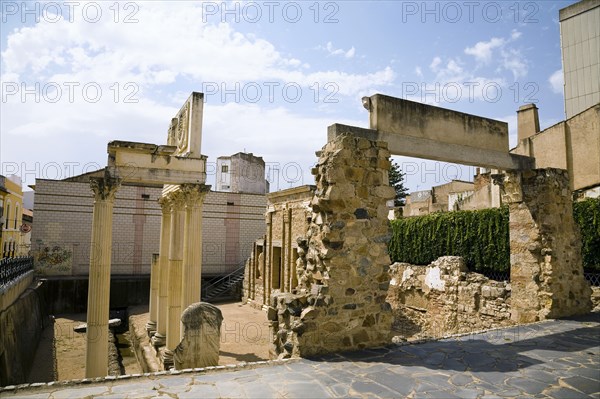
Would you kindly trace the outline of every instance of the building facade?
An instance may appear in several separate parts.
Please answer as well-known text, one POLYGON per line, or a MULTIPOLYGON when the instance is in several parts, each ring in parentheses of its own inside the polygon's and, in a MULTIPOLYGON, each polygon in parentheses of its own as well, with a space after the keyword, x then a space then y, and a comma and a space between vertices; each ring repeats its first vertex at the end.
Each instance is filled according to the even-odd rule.
POLYGON ((600 102, 600 0, 584 0, 560 10, 559 14, 563 70, 564 76, 564 93, 566 118, 569 119, 600 102))
POLYGON ((259 194, 265 194, 269 192, 268 182, 265 179, 265 163, 262 157, 258 157, 251 153, 240 152, 230 156, 217 157, 216 186, 216 191, 225 192, 235 192, 259 194))
POLYGON ((23 194, 20 177, 12 176, 6 177, 0 176, 0 234, 0 246, 2 258, 24 256, 28 255, 28 248, 23 242, 23 237, 26 232, 22 231, 23 221, 23 194))
POLYGON ((309 203, 314 196, 315 186, 306 185, 272 193, 267 195, 268 204, 265 219, 267 228, 264 236, 254 242, 250 257, 246 263, 243 294, 244 300, 254 306, 259 308, 267 304, 271 296, 275 293, 284 292, 293 293, 298 285, 296 266, 299 256, 300 241, 305 239, 312 211, 309 203))
MULTIPOLYGON (((34 212, 35 220, 32 237, 32 243, 36 272, 43 275, 85 276, 89 273, 93 200, 88 174, 64 180, 36 179, 34 212)), ((264 212, 266 201, 265 195, 211 191, 206 194, 203 211, 203 256, 203 278, 227 274, 242 266, 256 239, 264 235, 264 212)), ((152 255, 159 252, 161 209, 157 201, 162 193, 162 187, 124 185, 117 191, 114 209, 111 271, 113 275, 149 275, 152 255)))

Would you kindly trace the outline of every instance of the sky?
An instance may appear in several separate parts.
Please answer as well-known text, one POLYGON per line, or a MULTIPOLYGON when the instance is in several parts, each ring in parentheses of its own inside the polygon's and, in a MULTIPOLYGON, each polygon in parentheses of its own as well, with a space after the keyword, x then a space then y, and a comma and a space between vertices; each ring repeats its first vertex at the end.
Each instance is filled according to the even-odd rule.
MULTIPOLYGON (((207 157, 208 184, 214 184, 216 157, 246 151, 264 158, 272 191, 315 182, 309 171, 317 160, 315 154, 326 142, 327 127, 336 122, 368 128, 369 112, 362 107, 361 97, 380 93, 508 122, 511 148, 516 145, 516 110, 523 104, 534 103, 539 107, 541 129, 565 119, 558 11, 576 1, 488 1, 296 1, 286 2, 206 1, 73 1, 29 2, 0 0, 1 31, 0 36, 0 175, 19 175, 25 185, 35 184, 35 178, 62 179, 106 166, 108 142, 115 140, 166 144, 168 125, 192 91, 205 92, 202 151, 207 157)), ((397 156, 392 159, 400 165, 410 191, 425 190, 453 179, 472 180, 475 168, 397 156)))

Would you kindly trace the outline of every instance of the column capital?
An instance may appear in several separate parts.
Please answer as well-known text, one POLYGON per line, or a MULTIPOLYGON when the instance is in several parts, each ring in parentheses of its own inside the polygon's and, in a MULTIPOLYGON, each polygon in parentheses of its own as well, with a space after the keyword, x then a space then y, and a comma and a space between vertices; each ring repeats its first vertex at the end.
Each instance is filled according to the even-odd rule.
POLYGON ((112 178, 108 176, 102 177, 90 177, 90 186, 93 192, 96 201, 103 200, 114 201, 116 193, 121 183, 121 179, 112 178))
POLYGON ((186 208, 199 206, 203 203, 206 193, 210 190, 211 186, 203 184, 182 184, 180 192, 181 192, 186 208))
POLYGON ((161 207, 163 214, 168 213, 171 211, 172 202, 170 198, 167 196, 163 196, 158 199, 158 202, 161 207))
POLYGON ((184 210, 185 200, 184 194, 183 194, 181 189, 177 190, 169 193, 167 197, 169 201, 169 203, 171 207, 171 212, 175 212, 177 211, 184 210))

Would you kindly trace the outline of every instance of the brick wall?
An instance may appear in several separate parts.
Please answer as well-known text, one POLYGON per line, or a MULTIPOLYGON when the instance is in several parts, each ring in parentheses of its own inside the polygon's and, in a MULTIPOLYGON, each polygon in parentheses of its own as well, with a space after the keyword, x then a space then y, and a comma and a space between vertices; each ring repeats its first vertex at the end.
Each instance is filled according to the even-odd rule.
MULTIPOLYGON (((93 203, 93 196, 88 183, 36 179, 34 219, 32 234, 32 245, 36 261, 37 273, 51 275, 88 275, 93 203)), ((229 193, 209 192, 206 197, 203 214, 203 275, 214 275, 227 273, 235 269, 241 260, 249 256, 253 242, 264 234, 264 212, 266 201, 265 195, 233 194, 236 198, 228 198, 229 193), (235 231, 229 234, 240 242, 226 244, 226 219, 235 231), (235 254, 227 254, 227 248, 235 250, 235 254), (237 212, 228 212, 228 208, 235 207, 237 212), (235 205, 226 205, 231 201, 235 205)), ((112 275, 149 274, 152 253, 158 253, 161 216, 160 206, 157 201, 162 192, 162 188, 132 186, 122 186, 117 193, 113 217, 113 238, 112 275)))

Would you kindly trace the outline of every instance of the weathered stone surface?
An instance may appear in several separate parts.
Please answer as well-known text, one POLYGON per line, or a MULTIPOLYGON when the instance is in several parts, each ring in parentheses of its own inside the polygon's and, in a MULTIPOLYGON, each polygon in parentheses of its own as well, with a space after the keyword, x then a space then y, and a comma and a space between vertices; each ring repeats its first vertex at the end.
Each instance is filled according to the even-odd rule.
POLYGON ((298 284, 295 294, 283 293, 273 295, 271 305, 278 308, 277 321, 272 324, 272 357, 304 356, 384 345, 391 342, 391 308, 385 301, 389 281, 387 243, 389 236, 386 201, 393 198, 394 192, 388 185, 389 152, 384 144, 350 135, 342 135, 327 144, 319 153, 319 160, 314 172, 317 185, 311 204, 312 212, 306 235, 306 249, 299 253, 297 266, 298 284))
POLYGON ((181 319, 184 328, 183 339, 176 348, 174 352, 174 361, 176 369, 181 369, 212 366, 218 366, 220 343, 220 330, 223 319, 222 313, 216 306, 203 302, 191 304, 183 313, 181 319))
POLYGON ((395 263, 390 266, 391 280, 387 300, 392 306, 394 317, 394 331, 402 337, 420 338, 425 337, 439 337, 454 334, 474 331, 513 324, 510 318, 511 286, 508 281, 494 281, 480 274, 468 271, 461 257, 448 256, 439 258, 428 266, 417 266, 404 263, 395 263))
POLYGON ((501 184, 504 202, 509 204, 510 216, 511 279, 512 287, 512 319, 520 323, 587 313, 591 310, 590 287, 583 275, 580 232, 575 224, 572 214, 572 203, 568 175, 564 170, 548 168, 517 172, 507 172, 501 184))

